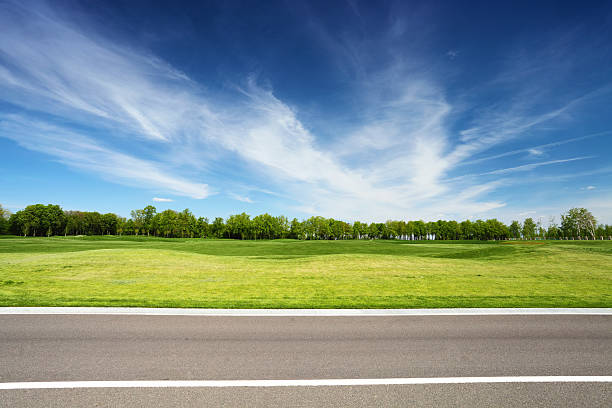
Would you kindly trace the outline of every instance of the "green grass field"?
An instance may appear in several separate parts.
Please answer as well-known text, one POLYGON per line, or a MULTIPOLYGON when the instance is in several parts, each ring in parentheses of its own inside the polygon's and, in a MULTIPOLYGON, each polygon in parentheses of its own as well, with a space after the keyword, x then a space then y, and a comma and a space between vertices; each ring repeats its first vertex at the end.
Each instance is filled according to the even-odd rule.
POLYGON ((136 306, 159 307, 260 308, 428 308, 451 307, 612 307, 612 241, 503 242, 397 241, 241 241, 219 240, 99 237, 37 238, 3 237, 0 241, 0 306, 136 306))

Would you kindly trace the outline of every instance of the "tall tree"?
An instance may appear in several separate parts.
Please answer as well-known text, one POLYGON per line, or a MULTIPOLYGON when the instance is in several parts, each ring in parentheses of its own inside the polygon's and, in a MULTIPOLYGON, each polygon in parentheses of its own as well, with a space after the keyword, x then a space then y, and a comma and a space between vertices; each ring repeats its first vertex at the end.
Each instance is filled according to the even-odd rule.
POLYGON ((198 236, 202 238, 205 238, 209 236, 209 225, 208 218, 203 217, 199 217, 197 221, 197 224, 198 236))
POLYGON ((139 235, 139 233, 143 232, 144 228, 144 223, 145 217, 144 210, 140 209, 136 209, 138 210, 132 210, 131 213, 131 218, 133 222, 135 233, 137 235, 139 235))
POLYGON ((0 205, 0 234, 7 234, 9 231, 9 220, 12 214, 8 210, 3 208, 1 204, 0 205))
POLYGON ((147 205, 142 211, 144 231, 145 230, 148 236, 149 236, 152 231, 154 231, 154 221, 153 221, 157 212, 155 207, 151 205, 147 205))
POLYGON ((581 238, 587 236, 591 236, 593 240, 595 236, 596 220, 590 211, 584 208, 572 208, 565 214, 561 215, 562 221, 561 229, 562 229, 565 236, 581 238))
POLYGON ((523 225, 522 231, 524 239, 533 239, 535 235, 536 224, 532 218, 528 218, 524 220, 523 225))
POLYGON ((555 216, 551 217, 550 216, 548 228, 546 235, 548 239, 556 239, 560 238, 560 231, 558 226, 555 220, 555 216))
POLYGON ((521 234, 521 227, 519 222, 515 220, 514 219, 509 227, 510 236, 515 239, 520 238, 521 234))
POLYGON ((223 218, 219 217, 217 217, 213 222, 211 227, 211 231, 213 235, 217 238, 223 238, 225 233, 225 226, 223 218))

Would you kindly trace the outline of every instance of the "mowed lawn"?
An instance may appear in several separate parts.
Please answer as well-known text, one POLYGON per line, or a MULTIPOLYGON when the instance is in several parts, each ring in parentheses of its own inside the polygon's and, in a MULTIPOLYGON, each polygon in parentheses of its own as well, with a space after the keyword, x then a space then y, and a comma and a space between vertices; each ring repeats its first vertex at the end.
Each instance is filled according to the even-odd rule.
POLYGON ((399 241, 241 241, 223 240, 98 237, 37 238, 3 237, 0 241, 0 306, 124 306, 234 308, 428 308, 451 307, 612 307, 612 241, 503 242, 399 241))

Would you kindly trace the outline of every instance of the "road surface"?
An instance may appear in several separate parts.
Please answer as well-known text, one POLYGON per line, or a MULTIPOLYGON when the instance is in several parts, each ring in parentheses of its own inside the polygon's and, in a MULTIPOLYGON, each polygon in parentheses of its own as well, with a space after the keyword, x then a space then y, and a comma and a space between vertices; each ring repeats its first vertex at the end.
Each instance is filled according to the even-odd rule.
MULTIPOLYGON (((251 380, 398 379, 464 377, 589 376, 612 376, 612 315, 531 315, 411 316, 273 317, 93 315, 0 315, 0 383, 66 382, 73 381, 251 380)), ((510 406, 612 406, 612 382, 541 382, 438 384, 298 386, 271 387, 97 388, 33 389, 25 384, 22 389, 0 390, 0 406, 48 407, 81 406, 220 406, 510 406)))

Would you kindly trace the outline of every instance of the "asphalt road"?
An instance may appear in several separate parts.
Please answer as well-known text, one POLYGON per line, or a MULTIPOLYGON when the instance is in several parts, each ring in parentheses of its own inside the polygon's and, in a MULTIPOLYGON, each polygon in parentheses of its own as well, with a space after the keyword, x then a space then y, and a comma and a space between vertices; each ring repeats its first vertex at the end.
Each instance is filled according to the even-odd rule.
MULTIPOLYGON (((475 316, 313 317, 125 316, 41 315, 0 315, 0 382, 111 380, 223 380, 449 377, 543 376, 593 376, 612 375, 612 316, 585 315, 475 316)), ((548 383, 502 384, 392 385, 313 387, 222 388, 7 390, 0 391, 0 406, 143 406, 147 405, 178 406, 226 405, 231 406, 557 406, 612 406, 612 383, 548 383)))

